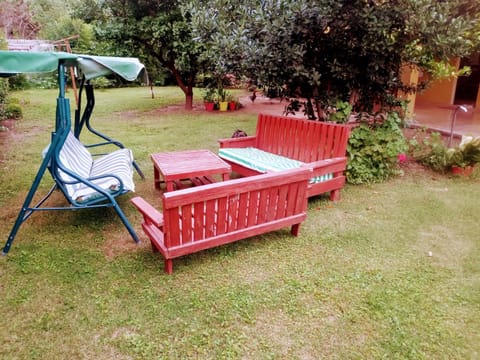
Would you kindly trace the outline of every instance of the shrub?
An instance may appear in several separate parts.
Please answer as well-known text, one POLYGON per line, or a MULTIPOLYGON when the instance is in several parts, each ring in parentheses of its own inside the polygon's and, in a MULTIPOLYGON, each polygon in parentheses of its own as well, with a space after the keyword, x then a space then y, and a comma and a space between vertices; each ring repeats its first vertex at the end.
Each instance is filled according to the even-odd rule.
POLYGON ((6 106, 5 108, 4 117, 8 119, 19 119, 23 117, 23 114, 22 109, 19 103, 17 102, 9 102, 6 106))
POLYGON ((92 84, 98 89, 105 89, 109 88, 113 86, 113 82, 108 79, 104 77, 100 77, 98 78, 94 78, 96 79, 92 80, 92 84))
POLYGON ((32 87, 42 89, 54 89, 58 87, 57 81, 57 77, 56 72, 55 73, 41 74, 32 74, 30 77, 30 82, 32 86, 32 87))
POLYGON ((385 117, 372 121, 371 118, 362 121, 362 124, 352 130, 347 148, 349 160, 346 173, 348 182, 354 184, 381 182, 398 173, 398 156, 407 150, 407 144, 403 133, 400 127, 401 120, 396 112, 391 112, 385 117))
POLYGON ((8 85, 8 81, 5 79, 1 79, 0 77, 0 119, 4 119, 5 117, 5 110, 7 102, 8 91, 9 89, 8 85))
POLYGON ((438 132, 434 132, 429 135, 424 135, 422 139, 419 141, 416 134, 409 142, 409 151, 413 159, 437 172, 444 172, 451 169, 454 166, 460 167, 473 166, 480 162, 480 137, 464 136, 458 146, 450 148, 446 146, 443 138, 438 132))
POLYGON ((12 90, 21 90, 28 89, 32 86, 25 74, 19 74, 10 77, 8 78, 9 88, 12 90))

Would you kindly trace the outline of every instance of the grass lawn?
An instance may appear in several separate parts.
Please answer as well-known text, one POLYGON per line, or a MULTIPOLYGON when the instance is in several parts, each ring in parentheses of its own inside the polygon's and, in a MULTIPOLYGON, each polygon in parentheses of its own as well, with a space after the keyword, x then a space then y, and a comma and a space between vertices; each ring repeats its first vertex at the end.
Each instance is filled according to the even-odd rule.
MULTIPOLYGON (((381 184, 345 187, 341 202, 331 203, 326 196, 309 199, 308 219, 295 239, 286 229, 181 258, 175 261, 173 276, 164 275, 161 256, 153 253, 140 227, 140 216, 129 202, 130 194, 121 198, 120 203, 143 241, 136 246, 112 209, 68 212, 37 212, 22 225, 8 256, 0 258, 0 316, 3 321, 0 331, 0 359, 413 359, 480 359, 480 172, 478 168, 472 178, 460 178, 435 174, 409 162, 404 169, 404 175, 381 184)), ((253 134, 256 121, 255 113, 242 110, 232 113, 208 113, 198 108, 190 114, 181 110, 183 95, 177 88, 156 88, 154 100, 146 87, 98 91, 94 119, 98 129, 120 140, 133 151, 147 179, 136 178, 136 193, 159 207, 159 194, 153 187, 153 172, 149 154, 154 152, 204 148, 217 151, 217 138, 229 137, 237 127, 253 134)), ((17 122, 14 131, 0 134, 0 240, 5 242, 38 168, 41 151, 48 143, 54 120, 56 90, 32 90, 15 94, 24 104, 24 119, 17 122)), ((47 202, 51 205, 63 203, 63 198, 57 193, 47 202)), ((52 183, 47 175, 41 185, 41 192, 48 190, 52 183)))

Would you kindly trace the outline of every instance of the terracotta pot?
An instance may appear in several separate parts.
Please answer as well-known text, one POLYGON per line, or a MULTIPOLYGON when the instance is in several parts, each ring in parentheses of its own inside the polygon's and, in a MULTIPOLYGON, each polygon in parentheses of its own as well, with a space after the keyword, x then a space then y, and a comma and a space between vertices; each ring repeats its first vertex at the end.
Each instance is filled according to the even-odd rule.
POLYGON ((468 176, 472 175, 474 167, 472 166, 461 167, 457 166, 452 166, 451 172, 456 175, 467 176, 468 176))

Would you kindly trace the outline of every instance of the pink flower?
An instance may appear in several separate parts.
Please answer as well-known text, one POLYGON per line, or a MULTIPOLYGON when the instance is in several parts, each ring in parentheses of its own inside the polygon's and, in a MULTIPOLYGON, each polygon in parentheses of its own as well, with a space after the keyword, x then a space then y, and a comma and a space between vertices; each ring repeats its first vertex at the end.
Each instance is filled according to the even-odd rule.
POLYGON ((398 156, 398 161, 401 163, 405 162, 406 160, 407 162, 407 155, 404 153, 400 153, 398 156))

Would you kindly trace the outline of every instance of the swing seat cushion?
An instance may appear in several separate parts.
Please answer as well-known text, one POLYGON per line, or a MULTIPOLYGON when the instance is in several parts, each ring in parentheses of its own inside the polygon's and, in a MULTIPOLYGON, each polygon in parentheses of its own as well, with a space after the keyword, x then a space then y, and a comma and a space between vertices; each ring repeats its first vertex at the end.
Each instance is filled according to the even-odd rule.
MULTIPOLYGON (((135 187, 133 180, 133 155, 130 149, 119 149, 97 158, 93 157, 85 146, 70 132, 66 140, 59 153, 59 159, 62 165, 67 169, 76 174, 84 180, 86 180, 103 189, 112 193, 117 191, 122 188, 122 193, 130 191, 134 191, 135 187)), ((67 174, 67 173, 59 169, 59 174, 62 180, 70 198, 78 202, 88 202, 105 196, 86 183, 78 180, 67 174)))

